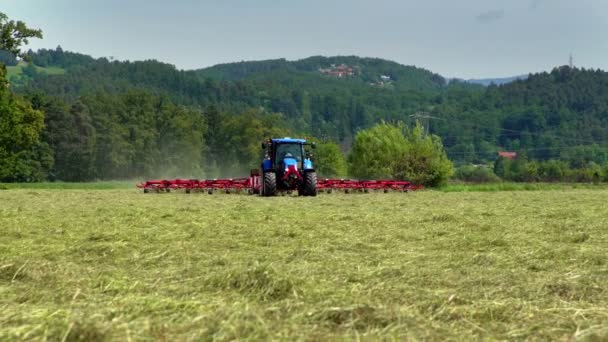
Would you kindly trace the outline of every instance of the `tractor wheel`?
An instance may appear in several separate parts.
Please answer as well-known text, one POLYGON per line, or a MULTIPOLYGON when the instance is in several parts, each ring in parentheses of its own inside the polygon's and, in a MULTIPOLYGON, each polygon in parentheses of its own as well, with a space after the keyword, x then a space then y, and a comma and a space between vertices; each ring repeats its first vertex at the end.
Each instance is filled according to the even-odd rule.
POLYGON ((262 195, 263 196, 275 196, 277 192, 276 177, 276 173, 272 172, 267 172, 263 174, 262 195))
POLYGON ((316 196, 317 194, 317 177, 316 172, 306 172, 304 176, 304 183, 303 187, 305 196, 316 196))

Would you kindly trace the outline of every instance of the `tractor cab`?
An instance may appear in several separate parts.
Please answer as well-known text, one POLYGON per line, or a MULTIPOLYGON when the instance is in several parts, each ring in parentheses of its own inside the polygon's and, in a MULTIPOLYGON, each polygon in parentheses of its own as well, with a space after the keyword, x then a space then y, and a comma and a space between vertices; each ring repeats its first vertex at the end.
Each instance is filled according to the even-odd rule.
POLYGON ((316 189, 316 173, 313 167, 313 163, 305 149, 305 146, 315 147, 314 143, 310 143, 303 139, 280 138, 278 139, 269 139, 262 143, 262 148, 266 149, 264 159, 262 163, 263 177, 262 190, 262 194, 268 196, 273 196, 279 191, 293 191, 297 190, 299 195, 306 196, 315 196, 317 192, 316 189))
POLYGON ((297 144, 281 143, 276 145, 275 160, 275 165, 281 165, 285 167, 292 165, 294 165, 301 170, 303 169, 303 162, 305 159, 305 154, 304 149, 302 144, 297 144))

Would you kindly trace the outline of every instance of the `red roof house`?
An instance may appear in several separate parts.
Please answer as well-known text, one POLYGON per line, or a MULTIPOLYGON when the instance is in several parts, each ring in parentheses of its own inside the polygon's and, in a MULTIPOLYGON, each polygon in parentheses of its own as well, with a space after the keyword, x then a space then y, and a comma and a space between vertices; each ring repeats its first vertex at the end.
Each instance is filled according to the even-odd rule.
POLYGON ((515 152, 501 151, 503 152, 498 152, 498 156, 501 157, 505 158, 510 159, 512 160, 517 158, 517 153, 515 152))

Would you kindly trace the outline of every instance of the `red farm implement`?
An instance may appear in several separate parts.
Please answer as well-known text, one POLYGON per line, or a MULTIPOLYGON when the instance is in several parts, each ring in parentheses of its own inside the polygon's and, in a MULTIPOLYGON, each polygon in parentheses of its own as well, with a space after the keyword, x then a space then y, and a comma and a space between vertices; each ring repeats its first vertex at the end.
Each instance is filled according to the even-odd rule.
POLYGON ((161 180, 151 180, 137 184, 137 187, 143 189, 144 193, 153 192, 169 192, 172 190, 183 190, 187 193, 196 192, 207 192, 211 194, 214 192, 221 191, 226 193, 237 192, 247 192, 251 194, 259 193, 260 189, 259 180, 260 176, 252 172, 251 176, 247 178, 215 179, 207 180, 185 179, 161 180))
POLYGON ((329 193, 337 190, 341 190, 347 193, 353 191, 361 191, 365 192, 376 191, 384 191, 382 192, 397 191, 407 192, 424 189, 422 185, 414 185, 407 181, 385 180, 361 180, 339 179, 320 179, 316 186, 321 190, 324 190, 329 193))
POLYGON ((217 179, 207 180, 182 179, 166 180, 151 180, 138 184, 137 187, 141 188, 146 192, 168 192, 172 190, 183 190, 187 193, 205 191, 210 194, 216 191, 229 192, 246 192, 250 194, 259 194, 263 196, 273 196, 279 193, 290 193, 296 190, 299 196, 316 196, 319 191, 331 192, 341 190, 345 192, 395 191, 406 192, 422 189, 421 185, 414 185, 406 181, 378 180, 318 179, 308 147, 315 149, 315 144, 302 139, 285 138, 268 139, 262 143, 262 147, 265 151, 265 156, 261 164, 261 171, 253 170, 248 178, 217 179))
MULTIPOLYGON (((187 193, 196 192, 206 192, 210 194, 217 192, 259 194, 261 190, 261 177, 258 171, 252 171, 250 177, 246 178, 218 179, 205 180, 187 179, 159 180, 151 180, 137 184, 137 187, 143 189, 144 193, 153 192, 167 192, 181 190, 187 193)), ((397 192, 407 192, 424 189, 422 185, 415 185, 406 181, 384 180, 361 180, 339 179, 319 179, 317 182, 317 189, 321 192, 330 193, 336 191, 343 191, 344 193, 382 191, 386 193, 390 191, 397 192)))

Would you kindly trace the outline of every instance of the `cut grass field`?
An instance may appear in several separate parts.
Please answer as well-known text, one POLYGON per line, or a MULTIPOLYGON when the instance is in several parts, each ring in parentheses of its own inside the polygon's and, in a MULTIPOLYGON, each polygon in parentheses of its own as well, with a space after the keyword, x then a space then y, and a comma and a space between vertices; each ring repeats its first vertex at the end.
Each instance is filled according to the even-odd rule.
POLYGON ((211 340, 247 339, 312 340, 370 338, 445 340, 497 339, 584 340, 608 340, 608 190, 588 190, 473 192, 446 193, 431 191, 411 193, 324 195, 314 198, 284 197, 269 198, 241 195, 214 195, 171 193, 145 195, 135 190, 71 190, 11 189, 0 192, 0 340, 211 340))

